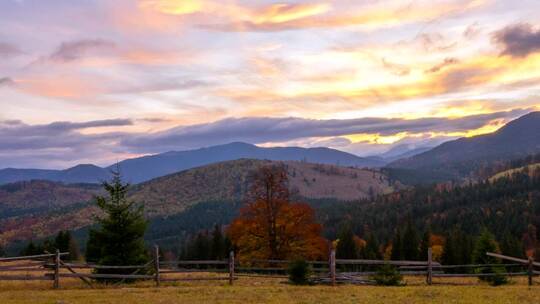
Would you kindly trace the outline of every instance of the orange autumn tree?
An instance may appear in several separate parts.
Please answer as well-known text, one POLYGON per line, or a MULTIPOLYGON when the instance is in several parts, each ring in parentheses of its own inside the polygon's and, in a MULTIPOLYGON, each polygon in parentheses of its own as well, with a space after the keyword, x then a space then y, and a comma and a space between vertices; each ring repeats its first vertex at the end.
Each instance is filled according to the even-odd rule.
POLYGON ((256 171, 252 177, 252 184, 246 198, 246 206, 240 210, 240 215, 231 224, 228 230, 228 234, 236 250, 236 255, 242 260, 255 259, 293 259, 297 258, 314 259, 324 259, 327 254, 327 241, 321 237, 322 226, 316 223, 313 209, 308 204, 291 202, 288 187, 287 171, 281 166, 265 166, 256 171))

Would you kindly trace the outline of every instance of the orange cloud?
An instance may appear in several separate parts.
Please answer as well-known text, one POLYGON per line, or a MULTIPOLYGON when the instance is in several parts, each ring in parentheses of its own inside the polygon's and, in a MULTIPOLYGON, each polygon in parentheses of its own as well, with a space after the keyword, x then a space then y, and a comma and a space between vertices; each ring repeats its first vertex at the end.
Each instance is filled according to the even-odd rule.
MULTIPOLYGON (((418 22, 422 22, 478 8, 486 4, 489 0, 481 0, 467 1, 462 0, 453 2, 443 1, 422 1, 413 5, 403 5, 399 3, 391 2, 378 3, 374 5, 367 5, 349 9, 345 12, 339 10, 339 6, 332 7, 327 3, 313 4, 276 4, 263 9, 255 10, 244 7, 237 7, 233 10, 228 10, 228 15, 221 14, 227 21, 204 24, 206 28, 224 31, 274 31, 313 28, 328 28, 352 26, 362 26, 368 28, 376 28, 418 22)), ((215 9, 206 11, 204 9, 199 12, 216 13, 215 9)))

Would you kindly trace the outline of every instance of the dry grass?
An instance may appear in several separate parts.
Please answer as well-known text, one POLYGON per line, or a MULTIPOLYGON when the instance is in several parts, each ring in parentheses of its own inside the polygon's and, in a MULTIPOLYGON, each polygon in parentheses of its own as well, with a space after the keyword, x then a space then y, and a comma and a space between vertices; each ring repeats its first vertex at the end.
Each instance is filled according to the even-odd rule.
POLYGON ((60 290, 51 290, 51 282, 0 282, 0 304, 21 303, 121 303, 125 304, 138 303, 249 303, 487 303, 491 304, 504 303, 540 303, 540 286, 527 287, 524 278, 514 279, 513 284, 499 287, 492 287, 478 283, 475 279, 466 280, 442 279, 432 286, 426 286, 421 278, 408 278, 408 287, 384 287, 344 285, 335 287, 325 286, 292 286, 279 279, 258 279, 241 278, 231 287, 224 281, 209 282, 169 283, 156 289, 150 281, 116 287, 98 286, 91 290, 78 280, 64 279, 60 290))

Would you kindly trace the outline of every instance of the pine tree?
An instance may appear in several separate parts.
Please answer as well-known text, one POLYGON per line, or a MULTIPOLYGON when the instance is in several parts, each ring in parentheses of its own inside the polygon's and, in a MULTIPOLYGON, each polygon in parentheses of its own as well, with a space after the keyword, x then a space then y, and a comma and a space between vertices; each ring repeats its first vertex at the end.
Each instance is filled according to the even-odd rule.
POLYGON ((358 249, 356 244, 354 241, 354 235, 350 225, 345 225, 341 230, 338 236, 339 241, 336 248, 336 258, 341 259, 358 259, 358 249))
POLYGON ((373 233, 369 233, 366 238, 366 244, 363 249, 361 255, 362 255, 364 259, 381 259, 382 257, 379 247, 379 243, 377 239, 373 233))
POLYGON ((214 229, 214 230, 212 234, 212 238, 211 249, 210 258, 213 259, 220 260, 225 258, 226 256, 225 240, 222 233, 221 227, 215 224, 214 229))
POLYGON ((427 258, 428 252, 428 250, 431 246, 431 232, 429 228, 427 228, 424 233, 422 239, 420 246, 420 254, 419 258, 422 259, 427 258))
POLYGON ((450 234, 446 236, 446 240, 444 244, 443 251, 441 258, 441 261, 443 265, 456 265, 456 256, 454 244, 452 235, 450 234))
MULTIPOLYGON (((98 207, 103 211, 105 215, 97 220, 99 228, 91 231, 89 236, 87 256, 89 255, 101 265, 140 265, 145 264, 148 260, 148 256, 144 244, 144 235, 147 225, 143 215, 143 206, 137 206, 135 202, 126 200, 127 191, 130 184, 123 184, 120 175, 119 171, 113 171, 113 177, 111 182, 104 182, 103 186, 108 193, 108 197, 98 196, 96 199, 98 207)), ((127 273, 132 272, 132 269, 123 270, 99 269, 96 273, 127 273)))
POLYGON ((403 244, 402 240, 401 231, 397 227, 392 243, 391 260, 402 260, 403 258, 403 244))
MULTIPOLYGON (((476 242, 473 254, 473 262, 476 264, 500 264, 499 260, 493 257, 486 255, 487 252, 497 252, 497 245, 495 241, 494 237, 487 229, 483 229, 481 233, 476 242)), ((503 284, 507 282, 506 278, 502 275, 495 276, 480 276, 479 279, 486 281, 494 285, 498 285, 503 284)), ((492 266, 478 268, 477 272, 485 274, 490 273, 499 273, 504 272, 504 267, 492 266)))
POLYGON ((417 233, 412 220, 409 219, 402 239, 402 243, 403 257, 406 260, 417 260, 419 255, 419 241, 417 233))
POLYGON ((67 259, 73 261, 78 260, 80 256, 80 252, 77 244, 70 231, 60 231, 56 236, 53 241, 47 240, 44 242, 44 246, 48 252, 53 252, 57 250, 61 252, 69 252, 67 259))
POLYGON ((502 239, 500 243, 500 247, 502 254, 514 257, 523 258, 525 255, 524 249, 522 243, 507 230, 507 231, 504 232, 502 239))

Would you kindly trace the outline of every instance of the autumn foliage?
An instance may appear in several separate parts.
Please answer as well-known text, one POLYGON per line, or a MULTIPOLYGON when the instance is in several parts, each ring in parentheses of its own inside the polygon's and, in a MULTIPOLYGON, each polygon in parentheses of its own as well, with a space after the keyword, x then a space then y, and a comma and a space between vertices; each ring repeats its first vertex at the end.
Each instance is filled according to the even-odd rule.
POLYGON ((328 245, 325 239, 321 237, 322 226, 316 223, 313 209, 308 204, 291 202, 288 187, 287 171, 281 166, 268 166, 260 168, 253 176, 251 188, 247 196, 246 206, 240 212, 240 216, 233 221, 228 230, 228 234, 236 250, 238 258, 242 260, 255 259, 295 259, 299 258, 312 259, 323 259, 327 257, 328 245))

